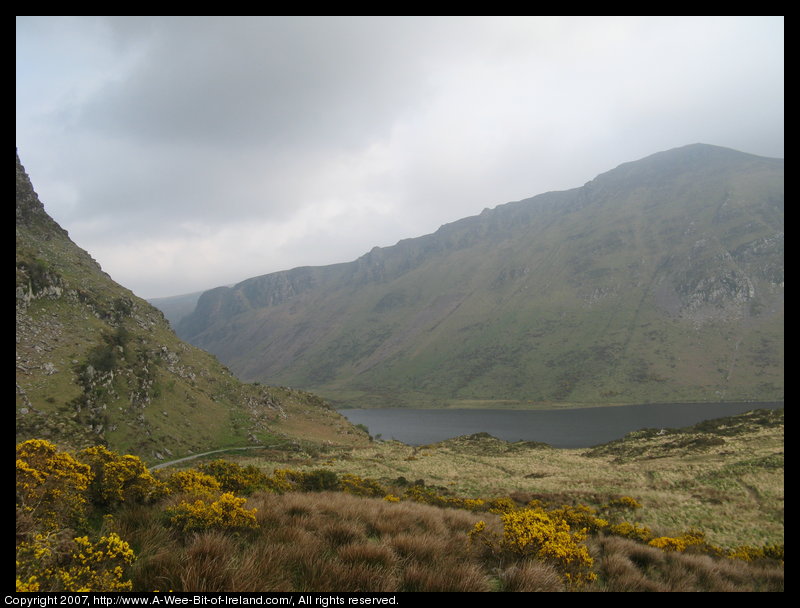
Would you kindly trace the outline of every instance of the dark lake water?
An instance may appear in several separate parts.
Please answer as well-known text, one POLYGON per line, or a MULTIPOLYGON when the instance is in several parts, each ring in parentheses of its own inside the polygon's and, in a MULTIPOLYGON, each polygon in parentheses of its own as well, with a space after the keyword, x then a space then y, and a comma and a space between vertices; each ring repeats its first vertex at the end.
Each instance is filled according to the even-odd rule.
POLYGON ((345 409, 339 412, 354 424, 365 424, 373 436, 380 434, 384 440, 395 439, 410 445, 423 445, 458 436, 484 432, 508 441, 520 440, 542 442, 558 448, 577 448, 588 447, 619 439, 629 432, 645 428, 678 428, 692 425, 704 420, 734 415, 757 409, 774 409, 783 407, 783 403, 749 403, 654 404, 537 411, 461 409, 434 410, 430 409, 345 409))

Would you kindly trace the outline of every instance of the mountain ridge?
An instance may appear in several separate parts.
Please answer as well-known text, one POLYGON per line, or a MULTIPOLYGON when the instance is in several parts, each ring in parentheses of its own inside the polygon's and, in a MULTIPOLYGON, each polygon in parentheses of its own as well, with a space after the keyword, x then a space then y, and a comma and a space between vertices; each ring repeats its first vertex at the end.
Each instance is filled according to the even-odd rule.
POLYGON ((352 262, 279 271, 203 293, 194 312, 177 326, 180 336, 213 352, 245 378, 281 382, 315 390, 340 404, 444 404, 467 400, 513 400, 537 402, 622 402, 738 399, 782 397, 782 335, 783 283, 783 162, 705 144, 692 144, 619 165, 574 189, 544 193, 441 226, 436 232, 370 251, 352 262), (748 359, 756 358, 758 331, 763 331, 769 363, 744 362, 739 349, 745 344, 748 359), (647 342, 662 342, 659 355, 647 354, 647 342), (714 350, 716 354, 702 355, 703 341, 714 350))

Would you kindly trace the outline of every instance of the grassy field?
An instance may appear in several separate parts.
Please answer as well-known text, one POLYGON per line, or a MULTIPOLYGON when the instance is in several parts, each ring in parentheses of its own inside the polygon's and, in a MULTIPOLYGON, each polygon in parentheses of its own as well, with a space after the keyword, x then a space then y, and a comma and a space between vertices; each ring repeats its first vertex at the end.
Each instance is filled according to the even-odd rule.
POLYGON ((527 442, 510 443, 483 435, 459 438, 417 448, 396 442, 372 441, 359 447, 322 445, 291 452, 281 451, 250 452, 231 456, 237 463, 254 465, 266 471, 287 467, 299 470, 327 469, 339 474, 353 474, 391 485, 401 477, 410 483, 420 480, 446 494, 487 498, 510 495, 521 499, 543 497, 555 502, 597 504, 619 495, 633 496, 644 506, 637 514, 641 523, 669 535, 694 527, 704 530, 712 542, 723 545, 783 543, 783 456, 783 409, 742 415, 661 434, 648 430, 631 434, 622 440, 591 449, 554 449, 544 445, 527 442))
POLYGON ((214 454, 148 473, 139 459, 92 448, 76 455, 95 469, 97 483, 81 486, 82 464, 63 469, 72 456, 57 456, 46 443, 28 442, 17 447, 17 591, 119 590, 324 592, 485 591, 783 591, 783 410, 759 410, 738 416, 706 422, 680 430, 642 430, 609 444, 583 450, 561 450, 530 442, 504 442, 483 433, 420 447, 371 440, 363 431, 317 441, 285 442, 258 450, 214 454), (37 470, 53 465, 68 476, 40 485, 37 470))

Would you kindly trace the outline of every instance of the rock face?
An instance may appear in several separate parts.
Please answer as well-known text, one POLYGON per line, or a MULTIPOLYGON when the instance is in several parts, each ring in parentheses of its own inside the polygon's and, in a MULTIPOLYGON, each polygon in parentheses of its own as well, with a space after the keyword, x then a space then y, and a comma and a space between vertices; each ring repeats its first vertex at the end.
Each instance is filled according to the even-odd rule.
POLYGON ((177 329, 183 338, 214 353, 245 379, 292 384, 351 405, 431 405, 477 400, 632 403, 783 398, 784 162, 699 143, 623 164, 578 188, 506 204, 441 227, 436 233, 373 250, 351 263, 278 272, 203 293, 194 313, 184 318, 177 329))
POLYGON ((301 427, 306 412, 312 412, 318 429, 329 430, 332 437, 351 427, 315 397, 268 387, 242 384, 212 356, 177 339, 161 312, 112 280, 89 255, 74 244, 63 229, 47 215, 17 155, 16 236, 16 439, 47 438, 69 449, 101 444, 151 460, 163 454, 184 455, 228 445, 245 445, 282 434, 281 422, 291 418, 301 427))

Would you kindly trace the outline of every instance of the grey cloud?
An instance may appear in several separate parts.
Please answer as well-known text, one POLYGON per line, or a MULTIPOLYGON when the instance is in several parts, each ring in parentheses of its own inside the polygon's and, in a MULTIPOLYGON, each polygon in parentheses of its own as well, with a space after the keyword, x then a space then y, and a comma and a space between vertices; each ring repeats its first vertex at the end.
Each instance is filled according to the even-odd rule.
POLYGON ((83 124, 117 132, 122 136, 157 141, 218 145, 269 147, 297 147, 308 141, 333 147, 355 145, 388 129, 394 117, 409 112, 409 107, 419 103, 425 86, 424 58, 417 53, 415 43, 427 30, 426 22, 411 19, 279 18, 272 17, 170 18, 133 22, 121 17, 110 21, 129 45, 141 44, 140 59, 125 79, 110 83, 83 111, 83 124), (144 35, 143 42, 131 32, 137 25, 144 35))
POLYGON ((549 190, 575 187, 618 164, 665 149, 700 141, 770 156, 783 156, 783 20, 779 18, 449 18, 35 17, 18 20, 17 135, 21 156, 48 208, 84 248, 124 264, 106 269, 120 282, 151 295, 172 295, 160 289, 191 291, 204 288, 203 276, 244 278, 237 254, 255 263, 246 271, 255 275, 298 264, 346 261, 371 249, 435 230, 440 225, 500 204, 549 190), (134 254, 145 246, 171 254, 160 269, 138 265, 134 254), (147 275, 160 270, 159 287, 147 275))

